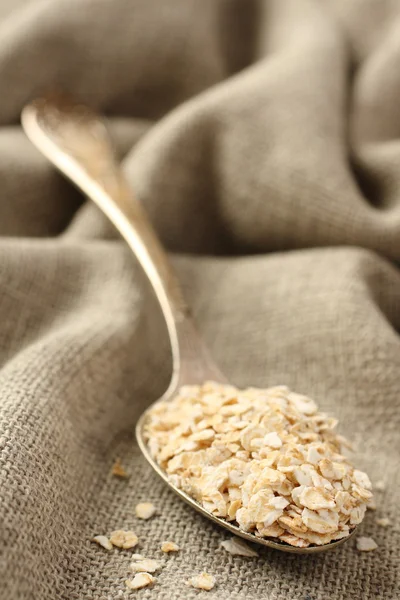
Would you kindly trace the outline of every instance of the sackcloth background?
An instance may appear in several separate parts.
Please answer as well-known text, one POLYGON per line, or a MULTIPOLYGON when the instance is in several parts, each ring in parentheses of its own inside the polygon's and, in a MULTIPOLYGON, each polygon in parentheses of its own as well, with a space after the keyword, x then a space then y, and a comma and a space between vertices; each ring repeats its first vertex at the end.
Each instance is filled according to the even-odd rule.
POLYGON ((156 558, 161 540, 172 539, 183 548, 180 554, 169 557, 153 588, 136 593, 142 599, 175 600, 207 597, 184 586, 184 580, 205 569, 217 577, 217 586, 206 596, 211 600, 394 600, 399 597, 399 541, 400 225, 400 2, 387 0, 272 0, 264 2, 249 0, 0 0, 0 597, 9 600, 111 600, 130 597, 125 588, 130 552, 108 552, 90 542, 92 535, 132 527, 143 541, 139 551, 156 558), (308 557, 263 550, 256 561, 228 555, 218 544, 228 536, 175 499, 141 458, 132 433, 139 413, 165 390, 172 369, 166 330, 154 297, 129 250, 94 206, 88 204, 35 150, 21 131, 19 116, 24 103, 47 89, 60 86, 108 115, 112 135, 132 189, 146 208, 173 261, 198 324, 212 352, 230 379, 240 386, 286 384, 315 398, 322 409, 334 412, 341 419, 341 431, 357 442, 356 463, 376 481, 385 479, 386 491, 377 493, 378 512, 368 514, 359 532, 374 537, 380 547, 371 554, 357 552, 354 539, 331 553, 308 557), (161 515, 147 522, 137 522, 133 508, 138 501, 154 501, 161 515), (109 472, 117 455, 132 475, 127 483, 113 478, 109 472), (376 516, 389 516, 393 526, 385 529, 374 524, 376 516))

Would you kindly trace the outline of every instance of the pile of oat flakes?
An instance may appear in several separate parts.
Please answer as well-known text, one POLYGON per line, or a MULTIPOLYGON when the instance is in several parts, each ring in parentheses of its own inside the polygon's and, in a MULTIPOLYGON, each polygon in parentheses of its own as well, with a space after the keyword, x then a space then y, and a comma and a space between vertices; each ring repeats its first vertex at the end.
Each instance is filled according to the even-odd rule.
POLYGON ((243 391, 229 385, 207 382, 199 386, 184 386, 172 401, 159 403, 150 411, 146 431, 149 450, 157 462, 169 475, 171 482, 194 498, 208 511, 260 537, 267 537, 298 547, 306 547, 312 544, 321 545, 348 536, 351 530, 362 521, 368 503, 372 497, 370 480, 366 474, 354 468, 341 451, 348 442, 334 431, 338 421, 319 411, 314 401, 305 396, 292 392, 285 386, 262 389, 250 388, 243 391))

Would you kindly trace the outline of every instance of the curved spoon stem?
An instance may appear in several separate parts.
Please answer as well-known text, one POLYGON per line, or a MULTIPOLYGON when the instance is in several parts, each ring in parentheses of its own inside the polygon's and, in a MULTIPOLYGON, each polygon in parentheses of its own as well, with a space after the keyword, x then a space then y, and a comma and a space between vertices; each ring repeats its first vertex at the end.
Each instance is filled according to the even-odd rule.
POLYGON ((226 380, 215 365, 189 317, 189 311, 182 294, 178 280, 160 243, 142 207, 135 199, 115 158, 107 130, 102 120, 86 106, 74 103, 64 97, 39 99, 24 108, 21 118, 24 129, 29 138, 46 157, 86 195, 98 205, 127 242, 143 268, 154 290, 165 318, 170 338, 173 358, 173 373, 169 390, 185 383, 197 383, 211 377, 220 381, 226 380))

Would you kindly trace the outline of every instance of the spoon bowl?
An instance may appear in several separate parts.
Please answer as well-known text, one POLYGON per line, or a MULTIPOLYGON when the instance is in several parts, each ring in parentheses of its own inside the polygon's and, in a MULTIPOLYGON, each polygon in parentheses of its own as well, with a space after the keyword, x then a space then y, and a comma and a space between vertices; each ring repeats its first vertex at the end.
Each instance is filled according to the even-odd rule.
MULTIPOLYGON (((154 290, 165 318, 170 339, 173 361, 173 371, 170 385, 164 395, 156 402, 167 401, 173 398, 181 386, 202 383, 208 379, 221 383, 229 383, 215 363, 190 318, 190 312, 183 298, 178 281, 170 265, 166 255, 142 207, 135 199, 114 156, 111 142, 103 120, 86 106, 74 102, 64 96, 53 96, 37 99, 24 108, 21 117, 23 127, 28 137, 47 159, 97 205, 116 227, 135 255, 145 272, 154 290)), ((184 501, 201 514, 230 532, 251 542, 282 551, 299 554, 311 554, 335 548, 349 539, 354 534, 355 528, 347 537, 324 545, 299 548, 268 538, 263 538, 244 531, 233 524, 210 513, 194 499, 173 484, 165 471, 161 468, 150 454, 145 437, 145 427, 154 404, 138 420, 136 430, 138 445, 149 464, 171 489, 184 501)))

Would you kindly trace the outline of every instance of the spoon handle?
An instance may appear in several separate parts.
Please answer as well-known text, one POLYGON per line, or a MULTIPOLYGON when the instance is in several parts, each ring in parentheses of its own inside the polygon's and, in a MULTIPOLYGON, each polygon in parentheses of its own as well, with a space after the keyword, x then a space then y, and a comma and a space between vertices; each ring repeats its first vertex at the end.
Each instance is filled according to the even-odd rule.
POLYGON ((126 241, 142 266, 155 292, 166 320, 172 348, 174 372, 170 387, 175 385, 211 377, 223 379, 199 337, 189 317, 189 311, 182 294, 177 277, 158 238, 141 205, 136 201, 114 156, 112 145, 106 128, 102 119, 86 106, 75 103, 63 96, 51 98, 41 98, 26 106, 22 112, 21 119, 25 132, 37 148, 88 197, 96 203, 114 225, 126 241))

